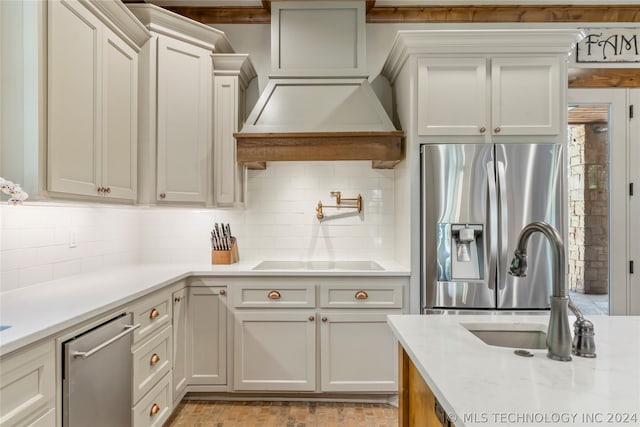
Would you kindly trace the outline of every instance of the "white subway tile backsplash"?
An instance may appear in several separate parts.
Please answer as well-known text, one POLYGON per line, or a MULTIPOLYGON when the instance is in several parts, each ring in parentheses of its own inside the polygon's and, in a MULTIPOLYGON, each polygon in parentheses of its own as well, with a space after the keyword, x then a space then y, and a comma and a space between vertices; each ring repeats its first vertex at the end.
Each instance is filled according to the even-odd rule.
POLYGON ((2 292, 18 288, 19 286, 19 270, 13 269, 14 270, 0 271, 0 282, 1 286, 0 289, 2 292))
POLYGON ((246 209, 198 209, 179 207, 118 206, 51 203, 26 204, 19 207, 0 205, 0 292, 45 281, 135 262, 181 262, 210 263, 209 233, 214 223, 229 223, 238 241, 241 259, 248 260, 273 259, 394 259, 394 223, 395 174, 393 170, 373 170, 369 161, 318 162, 270 162, 266 170, 248 170, 246 209), (325 220, 317 221, 315 209, 319 200, 325 205, 335 204, 330 191, 341 191, 344 198, 362 194, 364 210, 359 215, 355 209, 325 209, 325 220), (77 247, 69 247, 72 240, 77 247))
POLYGON ((95 271, 104 267, 104 261, 102 256, 94 256, 92 257, 85 257, 80 260, 81 264, 81 273, 87 273, 95 271))
POLYGON ((53 268, 52 264, 44 264, 22 269, 21 269, 19 273, 19 287, 24 287, 48 281, 53 280, 53 268))
POLYGON ((0 266, 2 266, 3 271, 5 270, 20 269, 34 266, 39 263, 37 255, 38 249, 36 248, 21 248, 23 249, 3 250, 0 256, 0 266))
POLYGON ((79 259, 63 262, 53 264, 53 279, 57 279, 83 273, 83 262, 79 259))
POLYGON ((53 202, 48 203, 28 202, 21 206, 0 205, 0 234, 0 292, 85 272, 90 272, 106 266, 138 259, 139 236, 138 230, 138 209, 133 207, 120 207, 68 204, 53 202), (70 247, 70 243, 75 243, 75 247, 70 247))
POLYGON ((6 250, 46 246, 54 244, 54 229, 35 228, 33 229, 6 229, 2 230, 2 234, 0 242, 0 247, 2 250, 6 250))

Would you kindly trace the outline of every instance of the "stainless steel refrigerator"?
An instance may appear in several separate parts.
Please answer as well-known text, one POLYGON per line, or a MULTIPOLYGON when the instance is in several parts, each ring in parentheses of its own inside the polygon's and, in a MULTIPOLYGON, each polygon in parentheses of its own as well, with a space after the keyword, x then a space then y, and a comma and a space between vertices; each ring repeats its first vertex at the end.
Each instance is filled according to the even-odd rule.
POLYGON ((548 308, 551 289, 552 259, 548 244, 541 235, 532 236, 528 246, 528 259, 530 267, 527 277, 517 278, 507 273, 520 230, 531 221, 545 221, 557 228, 564 236, 563 146, 554 144, 428 144, 421 147, 421 258, 422 306, 423 312, 466 309, 513 310, 543 310, 548 308))

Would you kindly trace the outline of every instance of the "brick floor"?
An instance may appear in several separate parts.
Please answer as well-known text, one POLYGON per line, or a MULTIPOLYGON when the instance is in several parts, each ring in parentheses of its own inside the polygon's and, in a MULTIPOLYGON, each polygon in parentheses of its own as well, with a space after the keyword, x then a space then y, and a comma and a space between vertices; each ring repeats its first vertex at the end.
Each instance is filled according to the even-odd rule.
POLYGON ((376 403, 310 402, 280 402, 252 401, 246 402, 224 401, 183 401, 179 405, 164 427, 393 427, 398 426, 397 413, 397 408, 389 405, 376 403))

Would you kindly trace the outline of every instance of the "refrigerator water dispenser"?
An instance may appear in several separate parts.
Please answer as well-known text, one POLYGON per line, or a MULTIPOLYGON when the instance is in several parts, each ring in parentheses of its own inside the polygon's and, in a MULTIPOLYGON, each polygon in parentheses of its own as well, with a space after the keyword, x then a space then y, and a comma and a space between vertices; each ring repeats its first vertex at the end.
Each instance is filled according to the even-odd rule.
POLYGON ((451 248, 453 249, 451 255, 451 278, 453 281, 460 280, 476 280, 483 279, 482 268, 484 264, 484 258, 482 249, 483 231, 483 225, 477 224, 451 224, 451 248))

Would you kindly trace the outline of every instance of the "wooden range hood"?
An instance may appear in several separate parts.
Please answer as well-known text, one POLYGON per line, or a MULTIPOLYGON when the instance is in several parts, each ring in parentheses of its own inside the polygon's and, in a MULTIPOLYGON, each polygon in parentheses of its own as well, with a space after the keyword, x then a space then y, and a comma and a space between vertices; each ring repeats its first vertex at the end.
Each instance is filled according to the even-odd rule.
POLYGON ((402 158, 402 144, 404 132, 397 131, 368 81, 365 66, 365 1, 324 2, 306 1, 283 1, 271 3, 271 68, 270 79, 240 131, 235 133, 237 162, 252 168, 265 169, 267 161, 371 160, 373 168, 393 168, 402 158))

